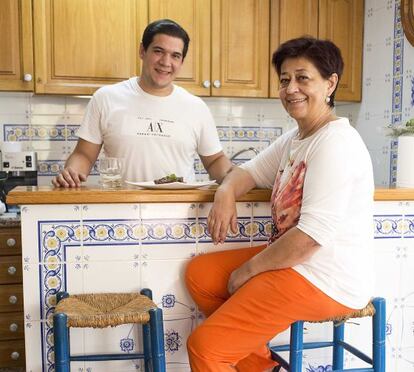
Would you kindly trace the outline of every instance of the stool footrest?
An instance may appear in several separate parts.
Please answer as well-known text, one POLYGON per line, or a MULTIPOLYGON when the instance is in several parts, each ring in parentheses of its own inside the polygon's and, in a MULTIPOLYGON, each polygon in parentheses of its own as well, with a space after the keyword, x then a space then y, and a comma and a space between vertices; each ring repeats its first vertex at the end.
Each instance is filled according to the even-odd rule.
POLYGON ((356 356, 365 362, 372 365, 373 364, 373 360, 368 356, 356 348, 349 344, 343 341, 338 341, 339 346, 340 345, 346 350, 352 354, 356 356))
POLYGON ((373 368, 371 367, 367 367, 369 368, 363 368, 349 369, 343 370, 345 369, 337 370, 332 370, 332 372, 375 372, 373 368))
MULTIPOLYGON (((322 348, 335 346, 333 342, 306 342, 308 343, 303 343, 303 345, 302 349, 309 349, 322 348)), ((289 351, 290 349, 290 345, 279 345, 275 346, 271 346, 271 350, 275 352, 285 351, 289 351)))
POLYGON ((102 354, 78 355, 70 356, 70 361, 95 361, 116 360, 124 360, 139 359, 143 359, 145 354, 141 353, 134 353, 132 354, 102 354))

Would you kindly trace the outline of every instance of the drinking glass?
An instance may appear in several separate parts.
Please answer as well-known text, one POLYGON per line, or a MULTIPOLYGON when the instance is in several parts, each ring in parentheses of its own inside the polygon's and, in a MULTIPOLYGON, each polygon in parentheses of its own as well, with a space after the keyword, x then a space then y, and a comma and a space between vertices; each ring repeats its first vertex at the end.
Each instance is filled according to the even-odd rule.
POLYGON ((100 181, 101 185, 105 188, 116 188, 121 187, 122 183, 122 158, 107 157, 107 158, 100 159, 99 164, 100 177, 100 181))

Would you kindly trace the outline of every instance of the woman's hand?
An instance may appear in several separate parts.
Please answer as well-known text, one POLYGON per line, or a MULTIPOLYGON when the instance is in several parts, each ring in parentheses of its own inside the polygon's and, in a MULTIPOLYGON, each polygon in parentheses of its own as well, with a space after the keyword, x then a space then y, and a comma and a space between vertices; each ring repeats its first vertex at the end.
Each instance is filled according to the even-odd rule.
POLYGON ((208 228, 214 244, 223 243, 227 234, 230 225, 232 233, 237 233, 237 217, 236 204, 234 194, 231 190, 223 189, 219 188, 215 195, 214 203, 211 209, 207 220, 208 228))
POLYGON ((230 295, 234 293, 253 276, 252 272, 249 268, 248 262, 247 262, 231 273, 228 283, 227 288, 230 295))

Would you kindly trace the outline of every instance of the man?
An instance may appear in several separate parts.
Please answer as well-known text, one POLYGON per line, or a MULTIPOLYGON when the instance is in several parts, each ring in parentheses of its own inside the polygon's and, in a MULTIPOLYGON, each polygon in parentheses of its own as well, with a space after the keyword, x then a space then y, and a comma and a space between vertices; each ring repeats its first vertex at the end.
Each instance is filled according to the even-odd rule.
POLYGON ((103 146, 105 156, 124 158, 123 176, 126 181, 150 181, 174 173, 188 181, 193 181, 195 176, 193 167, 194 156, 198 154, 211 179, 220 182, 231 167, 231 163, 223 153, 211 113, 204 102, 172 83, 181 68, 188 49, 189 37, 183 28, 171 20, 163 19, 149 24, 145 30, 139 52, 142 60, 142 72, 140 77, 134 77, 122 82, 101 88, 95 93, 87 107, 84 119, 78 133, 79 139, 76 147, 67 160, 64 170, 51 181, 57 187, 80 187, 81 182, 85 181, 103 146))

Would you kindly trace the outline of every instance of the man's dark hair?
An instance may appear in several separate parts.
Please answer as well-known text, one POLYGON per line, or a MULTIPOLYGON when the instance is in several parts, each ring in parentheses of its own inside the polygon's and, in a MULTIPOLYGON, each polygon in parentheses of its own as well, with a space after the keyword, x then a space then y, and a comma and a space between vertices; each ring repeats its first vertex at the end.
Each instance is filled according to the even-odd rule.
POLYGON ((272 63, 275 68, 278 75, 280 76, 281 72, 281 66, 286 59, 303 57, 311 61, 324 79, 328 79, 335 72, 338 76, 338 83, 334 91, 331 95, 329 105, 334 108, 335 94, 341 77, 343 72, 344 64, 340 50, 332 41, 318 39, 308 36, 305 36, 289 40, 279 46, 277 50, 273 54, 272 59, 272 63))
POLYGON ((183 53, 183 61, 186 56, 190 39, 186 31, 177 23, 169 19, 161 19, 155 21, 151 23, 145 28, 142 39, 142 44, 145 51, 152 42, 155 35, 158 34, 163 34, 174 37, 179 38, 183 41, 184 45, 182 53, 183 53))

